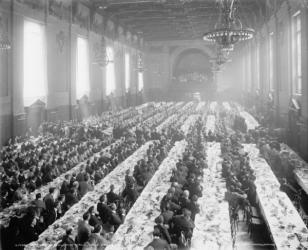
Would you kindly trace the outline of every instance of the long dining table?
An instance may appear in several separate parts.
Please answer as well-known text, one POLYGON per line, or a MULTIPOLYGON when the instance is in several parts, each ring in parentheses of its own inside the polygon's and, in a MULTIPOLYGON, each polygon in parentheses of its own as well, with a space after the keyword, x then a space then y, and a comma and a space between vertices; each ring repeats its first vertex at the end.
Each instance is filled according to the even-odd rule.
POLYGON ((198 203, 200 207, 200 211, 195 218, 195 226, 191 241, 191 250, 201 250, 206 249, 217 250, 221 249, 228 250, 232 250, 232 244, 231 229, 229 213, 229 204, 224 198, 226 190, 226 184, 221 175, 221 164, 222 160, 220 156, 221 154, 220 143, 206 143, 206 150, 208 168, 203 169, 202 192, 202 197, 199 198, 198 203))
POLYGON ((285 193, 280 191, 280 184, 265 160, 259 156, 259 150, 255 144, 244 144, 244 150, 248 153, 250 160, 250 165, 255 172, 256 178, 255 183, 256 187, 257 201, 258 205, 271 234, 272 239, 277 249, 281 250, 290 249, 308 249, 308 230, 304 222, 298 212, 289 198, 285 193))

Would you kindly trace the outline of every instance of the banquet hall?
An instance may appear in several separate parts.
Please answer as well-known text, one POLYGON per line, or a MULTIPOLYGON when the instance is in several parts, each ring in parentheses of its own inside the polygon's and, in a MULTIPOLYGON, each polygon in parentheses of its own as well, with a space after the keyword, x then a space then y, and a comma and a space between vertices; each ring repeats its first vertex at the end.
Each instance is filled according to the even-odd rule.
POLYGON ((308 250, 308 8, 308 0, 0 0, 0 250, 236 250, 308 250))

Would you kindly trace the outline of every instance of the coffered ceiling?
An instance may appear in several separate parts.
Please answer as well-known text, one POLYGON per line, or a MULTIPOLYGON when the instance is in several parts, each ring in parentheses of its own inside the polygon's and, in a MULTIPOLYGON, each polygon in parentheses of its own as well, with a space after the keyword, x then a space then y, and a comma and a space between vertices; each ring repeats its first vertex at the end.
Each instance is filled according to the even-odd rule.
MULTIPOLYGON (((92 7, 106 16, 118 22, 125 27, 142 36, 148 41, 165 40, 176 40, 201 39, 203 34, 213 28, 218 19, 219 13, 218 4, 218 0, 90 0, 92 7)), ((275 8, 283 0, 235 0, 238 11, 238 15, 245 26, 256 29, 266 20, 270 10, 275 8)))

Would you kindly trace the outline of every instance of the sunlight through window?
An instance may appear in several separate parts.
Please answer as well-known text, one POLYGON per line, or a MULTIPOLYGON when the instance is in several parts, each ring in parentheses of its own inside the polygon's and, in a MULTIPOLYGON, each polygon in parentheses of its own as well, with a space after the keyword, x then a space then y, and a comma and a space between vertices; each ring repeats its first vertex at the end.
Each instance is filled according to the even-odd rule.
POLYGON ((144 85, 143 72, 138 72, 138 90, 141 91, 143 90, 144 85))
POLYGON ((115 90, 115 76, 114 59, 114 53, 113 48, 109 47, 107 47, 107 52, 108 58, 110 61, 107 66, 106 69, 106 94, 107 96, 114 92, 115 90))
POLYGON ((125 53, 125 90, 128 91, 130 87, 130 57, 128 53, 125 53))
POLYGON ((46 59, 44 37, 44 30, 43 26, 35 22, 25 21, 24 24, 24 39, 23 62, 23 96, 24 106, 29 106, 39 99, 46 102, 47 89, 46 76, 46 59))
POLYGON ((76 98, 79 99, 86 95, 88 96, 90 91, 89 76, 89 60, 88 47, 88 43, 86 39, 79 37, 77 39, 77 52, 76 83, 76 98))

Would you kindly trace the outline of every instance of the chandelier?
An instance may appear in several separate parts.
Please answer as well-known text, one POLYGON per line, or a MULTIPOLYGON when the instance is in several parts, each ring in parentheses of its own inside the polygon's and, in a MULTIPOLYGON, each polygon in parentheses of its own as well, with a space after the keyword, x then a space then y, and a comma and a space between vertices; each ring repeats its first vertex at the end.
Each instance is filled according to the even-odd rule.
POLYGON ((216 58, 214 58, 210 61, 214 64, 212 65, 215 65, 219 67, 226 63, 231 62, 231 59, 229 59, 229 51, 225 50, 220 47, 219 49, 218 47, 217 54, 216 58))
POLYGON ((214 42, 220 46, 223 50, 232 51, 234 48, 234 44, 240 41, 244 41, 252 38, 254 34, 254 30, 249 28, 244 28, 239 18, 235 16, 236 10, 234 4, 236 0, 220 0, 220 12, 219 19, 215 26, 214 30, 208 32, 204 34, 203 39, 206 41, 214 42))
POLYGON ((109 59, 106 47, 105 37, 104 39, 103 35, 100 44, 96 46, 95 50, 94 51, 94 57, 93 64, 96 64, 101 67, 106 67, 109 63, 113 62, 113 61, 109 59))
POLYGON ((0 50, 8 50, 12 47, 11 46, 8 36, 8 32, 6 30, 5 24, 2 17, 0 15, 0 50))

